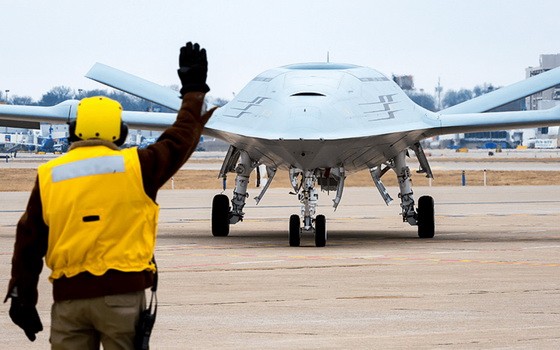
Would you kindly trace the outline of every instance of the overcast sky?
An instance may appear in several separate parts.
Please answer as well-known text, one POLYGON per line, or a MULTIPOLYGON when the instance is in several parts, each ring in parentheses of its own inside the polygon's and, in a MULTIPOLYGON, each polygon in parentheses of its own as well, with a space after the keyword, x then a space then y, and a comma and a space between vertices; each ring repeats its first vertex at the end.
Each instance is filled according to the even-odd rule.
POLYGON ((206 0, 202 1, 178 0, 98 0, 94 1, 56 0, 47 1, 15 0, 0 0, 0 91, 10 89, 10 95, 30 96, 36 100, 52 87, 62 85, 77 89, 105 88, 100 84, 83 77, 95 62, 101 62, 163 85, 179 84, 176 72, 179 47, 189 40, 198 42, 208 50, 210 95, 230 99, 251 79, 266 69, 299 62, 325 61, 329 51, 331 62, 350 63, 374 68, 385 74, 414 74, 416 87, 433 94, 439 76, 444 89, 470 88, 486 82, 501 86, 524 79, 524 68, 539 65, 539 55, 545 53, 560 53, 560 0, 463 0, 392 0, 388 1, 362 0, 206 0))

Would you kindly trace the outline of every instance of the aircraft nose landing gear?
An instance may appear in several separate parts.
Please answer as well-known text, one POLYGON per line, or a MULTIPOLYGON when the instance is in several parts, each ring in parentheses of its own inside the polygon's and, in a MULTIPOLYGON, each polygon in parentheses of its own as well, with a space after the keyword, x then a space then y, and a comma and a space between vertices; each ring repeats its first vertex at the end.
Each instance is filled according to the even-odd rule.
POLYGON ((327 241, 326 220, 325 215, 317 215, 314 219, 317 204, 318 196, 315 186, 317 182, 317 177, 314 171, 308 171, 302 172, 293 168, 290 173, 291 180, 294 190, 299 193, 298 197, 302 205, 301 209, 301 213, 303 220, 296 214, 291 215, 289 226, 289 242, 290 246, 300 246, 301 238, 302 233, 307 232, 314 233, 316 247, 324 247, 327 241), (299 175, 304 175, 300 182, 296 181, 299 175))
POLYGON ((315 220, 315 243, 316 247, 324 247, 326 244, 327 238, 326 223, 326 219, 324 215, 317 215, 316 219, 315 220))
POLYGON ((301 236, 301 228, 299 215, 294 214, 290 216, 289 227, 289 245, 292 247, 296 247, 300 246, 301 236))
POLYGON ((315 239, 315 247, 325 247, 327 239, 326 223, 326 219, 324 215, 317 215, 314 221, 315 225, 314 229, 312 226, 307 230, 301 227, 300 217, 296 214, 290 215, 289 238, 289 242, 290 246, 295 247, 300 246, 302 233, 306 231, 314 233, 315 239))
MULTIPOLYGON (((429 196, 423 196, 419 198, 417 210, 414 209, 415 204, 413 196, 410 172, 405 160, 406 156, 406 152, 401 152, 398 156, 394 158, 394 169, 397 175, 400 191, 399 196, 401 200, 401 204, 403 221, 407 222, 411 225, 418 225, 418 236, 421 238, 433 238, 435 231, 434 204, 433 198, 429 196)), ((431 177, 431 169, 427 171, 431 177)), ((417 149, 421 149, 418 144, 417 149)))

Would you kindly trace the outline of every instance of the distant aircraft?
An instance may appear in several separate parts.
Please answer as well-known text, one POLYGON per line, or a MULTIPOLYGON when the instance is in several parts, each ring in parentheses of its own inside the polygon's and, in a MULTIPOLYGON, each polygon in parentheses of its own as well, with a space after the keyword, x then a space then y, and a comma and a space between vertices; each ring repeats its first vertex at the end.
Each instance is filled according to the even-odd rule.
MULTIPOLYGON (((0 152, 10 154, 15 157, 18 151, 23 150, 27 151, 28 150, 33 150, 40 146, 39 144, 27 141, 31 138, 26 137, 28 136, 21 137, 22 135, 3 134, 3 139, 0 139, 0 152)), ((3 155, 2 158, 7 158, 3 155)))
POLYGON ((62 139, 58 139, 58 143, 56 143, 54 138, 53 140, 52 136, 47 138, 42 138, 41 143, 40 145, 37 145, 37 151, 39 152, 52 153, 61 152, 65 152, 69 149, 69 144, 67 138, 62 139))
MULTIPOLYGON (((53 139, 50 134, 49 137, 33 137, 38 142, 28 142, 24 141, 20 138, 14 138, 9 134, 5 134, 4 140, 0 140, 0 148, 4 149, 6 153, 17 153, 17 150, 45 152, 47 153, 64 152, 68 151, 68 137, 53 139)), ((2 120, 0 120, 0 125, 2 124, 2 120)), ((12 122, 10 125, 14 125, 12 122)))
MULTIPOLYGON (((291 184, 301 203, 301 216, 293 214, 289 220, 289 246, 299 246, 302 233, 314 234, 316 247, 326 246, 327 238, 326 217, 316 214, 318 195, 317 187, 336 191, 332 206, 337 207, 341 201, 345 179, 349 174, 365 169, 369 169, 374 183, 387 205, 392 201, 380 178, 392 169, 398 178, 402 221, 417 226, 419 238, 432 238, 435 232, 434 203, 432 196, 419 197, 417 207, 413 195, 410 170, 405 161, 410 149, 417 155, 421 171, 431 178, 432 172, 419 141, 436 135, 513 128, 560 125, 560 106, 548 110, 481 113, 515 100, 560 84, 560 67, 435 113, 416 105, 393 81, 374 69, 347 64, 325 63, 306 63, 290 65, 269 70, 257 76, 228 103, 216 111, 204 130, 204 134, 224 140, 231 145, 224 160, 219 176, 224 177, 229 173, 237 174, 232 199, 222 194, 215 195, 212 206, 212 235, 228 236, 230 226, 243 220, 250 173, 260 165, 265 165, 269 180, 255 199, 259 203, 278 169, 288 170, 291 184)), ((177 92, 97 62, 85 76, 105 84, 175 110, 180 108, 180 100, 177 92)), ((75 117, 76 101, 67 101, 53 107, 0 106, 0 119, 30 122, 66 122, 75 117)), ((141 129, 164 129, 175 120, 175 114, 124 111, 123 119, 131 127, 141 129)))

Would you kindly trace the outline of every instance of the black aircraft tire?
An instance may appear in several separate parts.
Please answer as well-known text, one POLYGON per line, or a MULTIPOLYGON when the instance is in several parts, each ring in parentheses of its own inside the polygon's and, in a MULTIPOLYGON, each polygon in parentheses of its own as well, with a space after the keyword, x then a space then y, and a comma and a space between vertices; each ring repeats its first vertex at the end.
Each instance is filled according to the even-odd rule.
POLYGON ((229 199, 226 195, 220 194, 215 196, 214 195, 212 206, 212 217, 211 221, 212 231, 213 236, 218 237, 223 237, 228 236, 229 232, 229 199))
POLYGON ((435 222, 434 201, 431 196, 423 196, 419 198, 418 205, 418 236, 421 238, 433 238, 435 233, 435 222))
POLYGON ((316 247, 324 247, 326 244, 327 238, 326 223, 326 219, 324 215, 317 215, 316 219, 315 220, 315 243, 316 247))
POLYGON ((298 215, 294 214, 290 216, 289 229, 289 245, 292 247, 296 247, 300 246, 300 218, 298 215))

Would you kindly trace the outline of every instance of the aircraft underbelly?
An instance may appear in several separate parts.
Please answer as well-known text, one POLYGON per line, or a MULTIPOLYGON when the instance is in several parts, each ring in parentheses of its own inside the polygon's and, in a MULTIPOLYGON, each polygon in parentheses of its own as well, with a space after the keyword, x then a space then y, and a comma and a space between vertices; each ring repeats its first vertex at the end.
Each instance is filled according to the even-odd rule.
POLYGON ((265 165, 279 169, 287 169, 293 167, 301 169, 331 168, 343 165, 347 172, 353 172, 377 166, 394 157, 411 144, 422 138, 420 132, 404 132, 395 134, 357 138, 334 140, 272 140, 247 137, 235 134, 220 134, 216 136, 228 142, 238 148, 247 152, 252 159, 258 160, 265 165))

